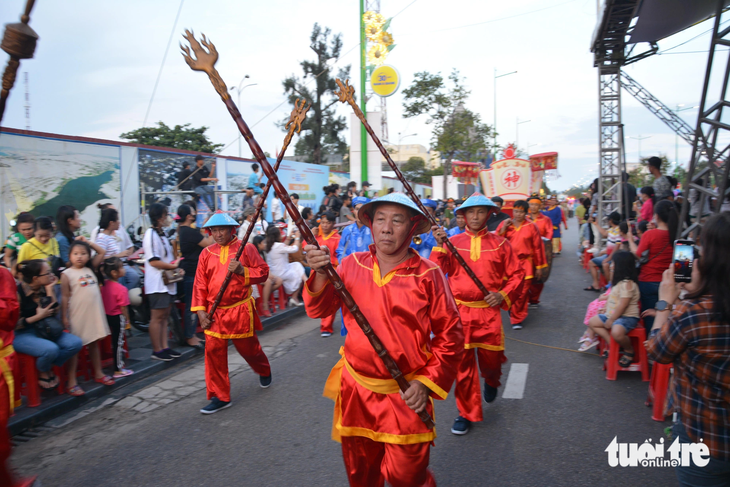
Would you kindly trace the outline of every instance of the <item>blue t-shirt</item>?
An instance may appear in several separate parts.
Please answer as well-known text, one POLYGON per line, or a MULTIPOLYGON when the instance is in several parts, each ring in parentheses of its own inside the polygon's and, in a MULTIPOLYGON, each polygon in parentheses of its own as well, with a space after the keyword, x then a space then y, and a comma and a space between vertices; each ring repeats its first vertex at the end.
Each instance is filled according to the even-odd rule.
POLYGON ((248 183, 247 187, 252 187, 254 190, 254 194, 262 194, 263 192, 259 185, 259 177, 257 173, 252 173, 249 177, 248 183))

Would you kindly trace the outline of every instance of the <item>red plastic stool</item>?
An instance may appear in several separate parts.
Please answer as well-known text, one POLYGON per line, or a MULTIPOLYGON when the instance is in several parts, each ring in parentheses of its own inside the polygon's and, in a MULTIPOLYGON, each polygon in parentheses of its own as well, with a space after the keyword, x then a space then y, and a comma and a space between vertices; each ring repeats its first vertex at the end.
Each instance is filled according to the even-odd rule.
POLYGON ((672 368, 672 364, 662 364, 655 362, 652 370, 647 399, 645 403, 646 406, 653 406, 652 415, 653 420, 661 422, 665 421, 664 408, 665 402, 668 391, 670 373, 672 368))
MULTIPOLYGON (((16 398, 20 395, 25 396, 27 401, 26 407, 38 407, 41 403, 41 388, 38 383, 38 373, 36 367, 36 357, 16 352, 16 362, 18 366, 18 373, 14 374, 16 379, 16 398)), ((62 367, 55 366, 52 368, 54 375, 59 378, 59 383, 56 388, 59 394, 63 394, 66 373, 62 367)))
POLYGON ((632 341, 632 345, 634 349, 634 360, 628 367, 623 368, 618 364, 620 352, 619 351, 620 347, 616 341, 611 336, 609 347, 609 354, 604 363, 603 369, 607 371, 606 380, 616 380, 618 371, 641 371, 643 381, 649 381, 649 375, 648 360, 645 347, 644 349, 645 333, 644 327, 640 321, 639 325, 627 335, 632 341))
POLYGON ((590 261, 593 257, 592 253, 587 252, 587 248, 583 253, 583 267, 585 271, 589 273, 590 271, 590 261))

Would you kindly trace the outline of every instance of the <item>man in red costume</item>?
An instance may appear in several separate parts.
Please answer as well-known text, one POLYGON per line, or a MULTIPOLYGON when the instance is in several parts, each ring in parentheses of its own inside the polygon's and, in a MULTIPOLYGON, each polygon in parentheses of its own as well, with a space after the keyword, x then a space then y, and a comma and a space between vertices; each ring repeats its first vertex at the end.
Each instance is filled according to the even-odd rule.
MULTIPOLYGON (((328 247, 332 265, 336 268, 338 263, 336 252, 340 242, 340 235, 334 227, 336 217, 330 210, 322 214, 318 231, 315 236, 320 247, 328 247)), ((333 331, 333 325, 336 313, 321 319, 321 325, 320 329, 322 337, 328 337, 332 335, 333 331)))
MULTIPOLYGON (((437 435, 420 420, 418 413, 425 410, 433 417, 433 398, 445 399, 451 387, 463 352, 463 333, 457 308, 445 277, 439 268, 409 247, 413 235, 429 232, 429 222, 412 201, 401 193, 392 193, 364 205, 358 214, 359 220, 370 228, 374 242, 367 252, 354 253, 343 260, 337 270, 348 290, 352 293, 366 318, 410 384, 409 391, 402 393, 348 309, 343 308, 345 322, 349 332, 340 353, 342 357, 329 376, 324 394, 335 401, 332 438, 342 443, 343 456, 350 485, 367 487, 384 485, 385 480, 394 487, 435 485, 435 480, 428 469, 430 445, 437 435)), ((342 306, 341 300, 323 273, 323 268, 331 260, 326 251, 307 245, 307 260, 313 271, 306 284, 304 299, 308 315, 313 318, 329 316, 342 306)))
POLYGON ((247 244, 239 262, 234 258, 241 244, 236 235, 238 223, 226 214, 218 211, 203 226, 213 237, 216 243, 205 248, 200 255, 194 284, 191 311, 196 312, 207 339, 205 346, 205 368, 207 396, 211 403, 199 411, 204 414, 212 414, 231 406, 228 366, 228 339, 232 340, 233 344, 255 373, 259 375, 261 388, 268 388, 271 383, 271 371, 269 363, 254 332, 263 328, 255 310, 251 285, 266 282, 269 272, 268 267, 253 244, 247 244), (212 319, 208 314, 228 271, 234 272, 232 278, 212 319))
MULTIPOLYGON (((540 232, 541 237, 543 240, 543 246, 546 241, 551 242, 553 234, 553 228, 552 221, 547 217, 541 213, 542 201, 537 197, 528 198, 529 210, 528 220, 536 224, 540 232)), ((529 288, 529 307, 534 308, 539 307, 541 293, 545 285, 540 278, 533 279, 529 288)))
POLYGON ((547 267, 544 246, 539 229, 535 223, 527 221, 526 217, 529 207, 528 203, 523 200, 519 200, 514 203, 513 212, 513 218, 503 221, 497 229, 497 233, 509 240, 513 250, 517 256, 525 274, 523 283, 516 295, 517 296, 510 309, 510 321, 514 330, 522 329, 522 323, 527 318, 529 291, 533 278, 539 280, 542 276, 543 269, 547 267))
MULTIPOLYGON (((451 432, 461 436, 469 431, 471 422, 483 420, 479 379, 479 371, 484 379, 484 399, 488 404, 495 399, 500 382, 502 364, 506 361, 500 308, 509 309, 523 281, 524 273, 508 241, 504 238, 489 232, 486 221, 498 207, 490 199, 476 192, 456 211, 465 214, 467 225, 465 233, 453 236, 450 240, 469 265, 471 269, 490 292, 485 297, 450 251, 442 247, 434 247, 430 259, 439 265, 449 277, 449 283, 457 303, 464 330, 466 351, 459 366, 455 394, 459 414, 454 423, 451 432)), ((434 237, 442 245, 447 237, 443 229, 434 226, 434 237)))

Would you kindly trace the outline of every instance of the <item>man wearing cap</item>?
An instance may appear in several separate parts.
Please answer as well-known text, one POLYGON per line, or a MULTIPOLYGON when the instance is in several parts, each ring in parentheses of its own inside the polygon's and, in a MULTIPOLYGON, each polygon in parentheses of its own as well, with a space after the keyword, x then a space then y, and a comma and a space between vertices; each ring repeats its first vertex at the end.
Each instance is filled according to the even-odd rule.
POLYGON ((510 321, 514 330, 522 329, 522 323, 527 318, 529 291, 533 278, 539 280, 542 276, 543 269, 547 267, 544 245, 537 225, 525 219, 529 208, 528 202, 520 199, 514 203, 513 212, 513 218, 503 221, 498 228, 497 234, 508 239, 523 269, 525 275, 523 284, 517 293, 516 298, 510 310, 510 321))
POLYGON ((204 414, 212 414, 231 406, 228 366, 228 339, 232 341, 237 350, 255 373, 259 375, 261 388, 267 388, 271 383, 271 371, 269 363, 254 332, 263 328, 255 310, 251 285, 267 281, 269 269, 254 245, 247 243, 240 260, 233 259, 242 242, 235 236, 238 223, 225 213, 218 211, 203 226, 216 243, 205 248, 200 254, 193 292, 191 311, 197 312, 199 322, 207 337, 205 348, 205 369, 207 396, 211 403, 199 411, 204 414), (228 271, 234 272, 232 278, 212 319, 208 314, 228 271))
POLYGON ((372 185, 367 181, 364 181, 362 184, 361 196, 367 198, 368 198, 368 193, 369 189, 372 185))
MULTIPOLYGON (((350 331, 340 352, 342 358, 332 370, 325 387, 325 396, 335 400, 332 438, 341 443, 346 472, 351 486, 382 486, 386 480, 392 486, 433 486, 436 482, 428 469, 430 446, 436 435, 420 419, 417 413, 424 410, 433 415, 433 399, 445 399, 451 387, 463 352, 463 333, 457 308, 444 275, 439 268, 408 247, 413 235, 428 231, 428 221, 412 201, 401 193, 392 193, 364 205, 359 212, 359 220, 371 228, 375 243, 365 252, 357 252, 341 262, 337 270, 347 289, 352 293, 362 312, 410 384, 408 391, 403 394, 349 311, 344 309, 345 319, 350 331)), ((326 252, 307 245, 307 260, 313 272, 306 284, 304 298, 308 315, 313 318, 328 316, 343 304, 324 274, 324 266, 331 261, 326 252)))
MULTIPOLYGON (((427 259, 429 258, 433 247, 437 245, 437 243, 431 230, 418 236, 416 240, 420 239, 420 243, 412 242, 410 246, 420 254, 423 257, 427 259)), ((420 199, 421 203, 424 205, 431 216, 435 216, 435 211, 437 207, 437 202, 431 199, 420 199)))
MULTIPOLYGON (((540 233, 543 243, 551 242, 553 233, 552 222, 550 219, 541 213, 542 201, 538 196, 533 196, 528 199, 529 208, 528 221, 535 223, 540 233)), ((532 279, 528 294, 529 307, 534 308, 539 307, 540 298, 544 285, 540 278, 532 279)))
MULTIPOLYGON (((456 403, 460 414, 456 419, 451 431, 458 435, 467 434, 471 422, 483 420, 479 379, 479 371, 484 379, 484 399, 488 404, 495 399, 500 382, 502 363, 506 362, 500 307, 507 310, 515 299, 524 278, 524 272, 508 241, 488 230, 487 222, 491 213, 498 208, 490 199, 476 192, 456 211, 465 215, 467 224, 465 233, 454 236, 450 240, 478 278, 490 292, 485 297, 450 251, 440 246, 434 248, 430 258, 449 276, 450 286, 456 300, 464 329, 466 351, 459 366, 455 391, 456 403)), ((443 229, 433 226, 434 235, 439 244, 443 244, 447 237, 443 229)))
POLYGON ((562 247, 560 226, 561 222, 564 224, 566 231, 568 228, 567 221, 563 211, 558 204, 555 194, 548 197, 548 210, 543 211, 542 213, 551 220, 553 229, 552 240, 552 245, 553 255, 560 255, 562 247))

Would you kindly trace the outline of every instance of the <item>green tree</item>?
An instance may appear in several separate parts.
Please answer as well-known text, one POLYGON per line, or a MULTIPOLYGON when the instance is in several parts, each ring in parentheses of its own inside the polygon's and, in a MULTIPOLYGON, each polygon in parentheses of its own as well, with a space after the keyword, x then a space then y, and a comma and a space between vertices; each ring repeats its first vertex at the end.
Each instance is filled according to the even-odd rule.
MULTIPOLYGON (((350 66, 342 67, 334 78, 331 73, 329 61, 340 57, 342 46, 341 34, 333 35, 329 28, 323 28, 315 22, 310 39, 310 47, 316 55, 316 60, 300 62, 304 74, 301 78, 293 75, 283 81, 284 94, 288 96, 292 109, 297 98, 302 99, 311 104, 311 109, 302 125, 303 135, 299 136, 295 146, 295 155, 306 157, 309 163, 321 164, 327 154, 344 154, 348 146, 341 133, 347 129, 346 118, 335 114, 335 104, 339 101, 334 93, 337 89, 335 78, 348 79, 350 74, 350 66), (314 87, 308 87, 313 79, 314 87)), ((278 124, 284 131, 288 118, 278 124)))
POLYGON ((205 133, 209 127, 191 128, 189 123, 182 125, 175 125, 173 129, 161 121, 157 123, 157 127, 144 127, 121 134, 120 138, 139 144, 173 148, 198 152, 215 153, 223 148, 225 144, 216 144, 211 141, 205 133))
POLYGON ((425 170, 425 162, 423 158, 415 156, 409 158, 407 162, 400 167, 401 171, 404 175, 408 181, 415 181, 418 179, 423 177, 425 170))
MULTIPOLYGON (((464 80, 455 68, 448 77, 450 83, 448 87, 440 73, 434 74, 425 71, 416 73, 413 83, 403 91, 404 100, 403 105, 405 118, 428 115, 426 123, 433 124, 431 147, 439 152, 445 160, 443 171, 446 175, 451 173, 451 161, 457 157, 461 160, 472 162, 484 157, 490 149, 491 127, 481 122, 478 114, 466 108, 465 104, 470 93, 464 85, 464 80)), ((447 178, 444 178, 444 195, 446 195, 447 178)))

